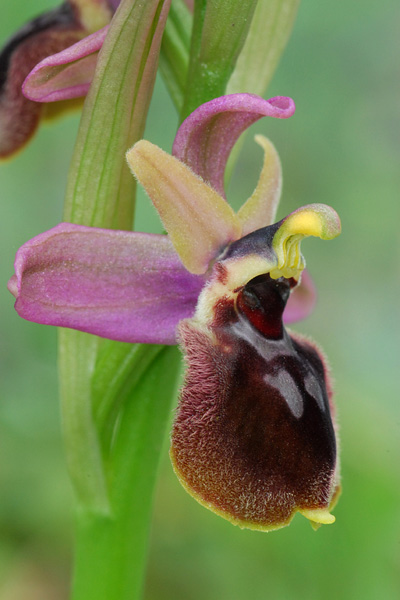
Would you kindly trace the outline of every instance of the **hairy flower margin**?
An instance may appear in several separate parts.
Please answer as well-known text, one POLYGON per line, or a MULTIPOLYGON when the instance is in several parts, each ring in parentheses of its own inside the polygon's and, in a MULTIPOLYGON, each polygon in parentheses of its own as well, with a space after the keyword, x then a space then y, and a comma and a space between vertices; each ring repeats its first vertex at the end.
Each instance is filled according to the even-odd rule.
POLYGON ((287 118, 294 114, 294 101, 283 96, 265 100, 247 93, 221 97, 202 105, 187 118, 177 132, 172 157, 149 142, 139 141, 127 154, 128 163, 158 211, 169 236, 97 229, 69 224, 60 225, 26 243, 17 253, 14 276, 8 286, 17 299, 15 308, 23 318, 41 323, 69 327, 122 341, 173 344, 178 337, 186 357, 187 372, 172 436, 171 459, 181 483, 200 503, 234 523, 251 529, 270 530, 287 525, 297 511, 307 517, 314 526, 335 521, 330 512, 340 491, 332 393, 324 358, 318 348, 304 337, 288 333, 282 323, 298 320, 308 314, 314 303, 313 287, 307 274, 299 283, 305 264, 300 248, 301 239, 310 235, 330 240, 340 233, 340 220, 333 209, 318 203, 301 208, 274 224, 281 188, 280 160, 271 142, 260 135, 256 138, 266 153, 261 175, 255 191, 236 215, 225 200, 223 178, 228 155, 241 132, 263 116, 287 118))

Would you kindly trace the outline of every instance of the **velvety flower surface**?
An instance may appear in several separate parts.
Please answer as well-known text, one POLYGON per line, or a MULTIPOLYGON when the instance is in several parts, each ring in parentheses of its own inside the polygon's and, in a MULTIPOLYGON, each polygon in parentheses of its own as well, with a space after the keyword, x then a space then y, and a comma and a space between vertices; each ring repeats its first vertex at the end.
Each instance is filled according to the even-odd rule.
POLYGON ((157 209, 169 236, 112 231, 63 224, 31 240, 18 251, 15 265, 16 273, 8 286, 16 298, 16 309, 22 317, 38 322, 75 328, 114 339, 133 342, 175 343, 178 336, 186 357, 187 372, 172 436, 171 459, 181 483, 199 502, 240 526, 266 530, 286 526, 297 510, 317 525, 335 521, 329 512, 339 491, 336 442, 329 379, 322 355, 314 343, 286 331, 283 323, 307 315, 314 300, 309 277, 299 284, 305 264, 300 248, 301 239, 309 235, 331 240, 340 233, 340 222, 334 210, 320 203, 304 206, 277 223, 273 223, 281 189, 280 160, 271 142, 261 136, 257 137, 266 157, 256 189, 236 215, 223 196, 223 174, 230 149, 242 131, 261 116, 285 118, 294 114, 294 104, 289 98, 277 97, 267 101, 245 93, 219 98, 201 106, 182 125, 175 140, 173 157, 145 140, 137 143, 126 155, 129 165, 157 209))
POLYGON ((67 0, 57 8, 39 16, 25 25, 5 44, 0 53, 0 158, 4 158, 19 150, 31 137, 35 131, 42 116, 50 116, 64 109, 64 105, 55 105, 49 108, 36 101, 63 100, 84 95, 92 78, 98 51, 104 38, 104 30, 94 33, 106 26, 119 3, 114 0, 67 0), (59 58, 50 59, 54 71, 45 70, 33 80, 32 86, 27 85, 27 94, 23 95, 22 88, 24 81, 30 72, 37 64, 54 55, 59 58), (41 93, 36 92, 40 81, 44 87, 41 93), (73 49, 79 40, 78 50, 73 49), (68 49, 65 56, 61 51, 68 49))
POLYGON ((296 284, 302 265, 299 243, 302 235, 316 235, 328 240, 339 233, 339 224, 334 213, 322 205, 310 205, 296 211, 280 222, 257 231, 231 244, 220 260, 215 263, 212 274, 200 296, 194 317, 179 324, 180 341, 186 355, 187 371, 172 435, 171 458, 176 472, 183 485, 200 503, 236 524, 253 529, 270 530, 287 525, 298 510, 315 526, 332 523, 335 518, 329 513, 340 493, 333 404, 329 375, 322 353, 315 344, 299 335, 287 332, 281 319, 292 287, 296 284))

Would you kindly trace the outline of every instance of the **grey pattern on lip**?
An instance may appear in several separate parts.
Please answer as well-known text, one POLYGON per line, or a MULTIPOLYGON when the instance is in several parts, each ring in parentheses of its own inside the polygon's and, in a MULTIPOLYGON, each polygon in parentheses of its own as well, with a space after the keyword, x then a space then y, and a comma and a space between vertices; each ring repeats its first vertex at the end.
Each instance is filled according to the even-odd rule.
POLYGON ((298 419, 301 417, 304 411, 304 402, 301 393, 298 388, 296 383, 288 372, 282 369, 273 375, 266 375, 263 380, 269 385, 277 390, 284 398, 288 406, 294 417, 298 419))
POLYGON ((249 343, 266 362, 268 362, 277 356, 289 356, 288 348, 292 348, 291 340, 286 331, 284 331, 282 339, 278 340, 269 340, 261 335, 241 314, 238 314, 238 322, 232 325, 232 330, 235 335, 249 343))
MULTIPOLYGON (((268 363, 272 361, 277 355, 283 358, 291 356, 296 356, 296 351, 287 332, 284 330, 282 339, 278 340, 269 340, 262 336, 240 313, 238 316, 238 322, 232 325, 232 329, 237 336, 243 339, 252 346, 263 359, 268 363)), ((302 415, 304 410, 304 399, 298 385, 289 372, 284 369, 280 369, 273 374, 269 373, 264 376, 265 383, 275 388, 284 398, 294 417, 299 419, 302 415), (284 395, 282 390, 285 390, 284 395)), ((320 384, 312 372, 308 371, 303 379, 304 389, 315 401, 322 412, 326 412, 326 408, 324 400, 324 394, 320 384)))
POLYGON ((305 389, 310 396, 315 400, 322 412, 326 412, 326 407, 324 403, 324 396, 319 382, 309 371, 304 380, 305 389))

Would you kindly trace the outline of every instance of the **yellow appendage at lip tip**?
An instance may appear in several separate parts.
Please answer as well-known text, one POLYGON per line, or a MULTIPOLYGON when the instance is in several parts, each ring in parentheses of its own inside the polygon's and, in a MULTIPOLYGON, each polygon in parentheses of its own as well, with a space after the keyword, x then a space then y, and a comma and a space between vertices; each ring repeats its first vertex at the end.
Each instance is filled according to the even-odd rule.
POLYGON ((328 509, 320 509, 302 509, 298 511, 298 512, 311 521, 311 524, 319 525, 324 524, 333 524, 335 521, 335 517, 330 513, 328 509))
MULTIPOLYGON (((179 481, 185 490, 201 505, 217 515, 225 519, 234 525, 244 529, 266 532, 274 531, 288 526, 298 512, 309 520, 312 527, 315 531, 319 529, 321 525, 329 525, 335 522, 335 516, 331 514, 327 508, 306 509, 300 509, 294 508, 292 514, 289 515, 287 519, 279 522, 271 523, 259 523, 237 518, 228 512, 221 509, 210 502, 208 502, 189 485, 185 478, 181 473, 176 460, 173 444, 170 449, 170 457, 173 469, 179 481)), ((339 494, 335 494, 334 498, 330 505, 331 510, 335 506, 339 494)))

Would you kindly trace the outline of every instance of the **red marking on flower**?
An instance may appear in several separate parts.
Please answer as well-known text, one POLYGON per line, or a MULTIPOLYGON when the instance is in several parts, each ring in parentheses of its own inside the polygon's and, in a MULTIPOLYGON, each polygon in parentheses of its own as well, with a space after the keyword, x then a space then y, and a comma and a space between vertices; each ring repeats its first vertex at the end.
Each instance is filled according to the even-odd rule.
POLYGON ((226 297, 221 297, 216 303, 214 307, 214 319, 211 327, 222 327, 227 326, 238 320, 237 319, 237 312, 236 314, 234 299, 226 297))
POLYGON ((214 266, 214 273, 216 278, 222 285, 226 285, 228 280, 228 273, 227 269, 221 262, 217 262, 214 266))
POLYGON ((285 306, 289 296, 291 284, 289 280, 282 278, 274 280, 267 274, 257 277, 252 280, 239 292, 237 300, 237 308, 239 313, 243 314, 254 327, 258 331, 265 337, 269 339, 278 339, 282 337, 283 331, 282 317, 285 306))

